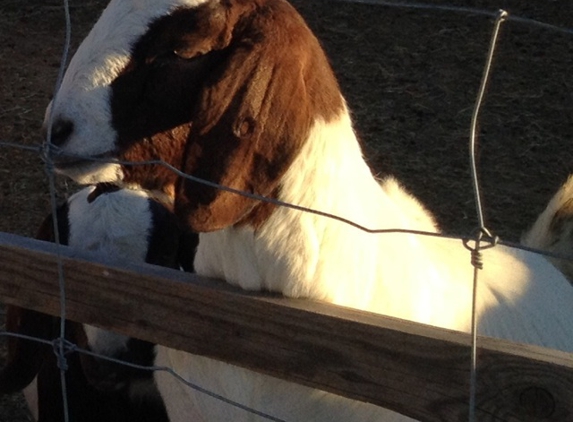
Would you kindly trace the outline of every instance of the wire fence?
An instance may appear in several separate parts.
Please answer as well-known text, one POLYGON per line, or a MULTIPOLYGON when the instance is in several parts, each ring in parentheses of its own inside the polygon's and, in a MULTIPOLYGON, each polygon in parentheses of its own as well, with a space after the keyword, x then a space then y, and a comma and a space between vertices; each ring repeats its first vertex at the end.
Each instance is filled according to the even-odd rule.
MULTIPOLYGON (((536 27, 573 36, 573 28, 562 27, 531 19, 512 15, 503 10, 494 11, 477 8, 407 2, 393 2, 378 0, 336 0, 347 3, 360 3, 388 7, 485 16, 493 19, 491 38, 483 68, 483 73, 472 116, 469 144, 469 164, 471 171, 476 212, 478 224, 473 235, 469 236, 446 235, 439 233, 400 229, 382 229, 374 227, 366 227, 343 217, 285 202, 238 190, 189 175, 162 161, 129 162, 80 156, 75 157, 99 162, 120 164, 126 166, 136 166, 159 165, 169 169, 180 177, 212 187, 282 207, 286 207, 305 213, 311 213, 322 217, 336 220, 373 235, 396 233, 450 238, 462 240, 472 255, 471 261, 474 266, 474 299, 472 313, 472 348, 471 387, 468 420, 472 422, 476 421, 475 408, 477 365, 477 322, 475 317, 476 291, 479 280, 480 258, 480 251, 486 248, 494 247, 499 244, 573 262, 570 257, 532 248, 513 242, 501 240, 489 231, 485 223, 478 172, 476 162, 476 148, 480 113, 487 86, 490 80, 493 60, 496 55, 500 30, 505 22, 513 22, 536 27)), ((59 338, 47 340, 4 331, 0 332, 0 337, 17 337, 53 346, 60 370, 65 417, 65 422, 69 421, 67 400, 68 394, 65 375, 67 369, 66 358, 72 352, 81 353, 140 370, 151 371, 166 371, 190 388, 214 398, 226 405, 233 406, 267 420, 280 421, 283 420, 229 399, 190 382, 169 368, 164 367, 136 365, 130 362, 94 353, 66 340, 66 286, 61 258, 58 266, 61 304, 60 316, 61 320, 59 338)), ((52 122, 51 117, 47 127, 47 142, 38 147, 0 140, 0 147, 13 148, 36 153, 44 162, 49 185, 56 244, 61 245, 57 217, 57 194, 52 161, 53 157, 64 154, 51 141, 52 122)), ((70 50, 71 26, 69 0, 62 0, 65 13, 65 38, 61 62, 54 92, 55 99, 62 81, 70 50)))

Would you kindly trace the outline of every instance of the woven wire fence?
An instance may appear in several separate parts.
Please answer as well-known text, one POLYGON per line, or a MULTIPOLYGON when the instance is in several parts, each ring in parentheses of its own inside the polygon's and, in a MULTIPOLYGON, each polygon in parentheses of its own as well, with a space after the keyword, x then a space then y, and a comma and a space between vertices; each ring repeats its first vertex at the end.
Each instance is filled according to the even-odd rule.
MULTIPOLYGON (((226 187, 188 175, 164 162, 158 161, 136 162, 120 162, 116 160, 96 160, 98 161, 119 163, 127 166, 160 165, 168 168, 180 177, 257 200, 268 202, 281 207, 289 207, 302 212, 317 214, 324 218, 334 219, 374 235, 382 235, 386 233, 399 233, 453 238, 462 240, 471 254, 474 267, 474 290, 479 282, 480 250, 486 248, 501 244, 563 259, 569 258, 534 249, 515 243, 502 240, 491 233, 485 222, 480 183, 476 160, 476 146, 478 142, 478 129, 483 101, 491 75, 493 62, 497 52, 500 31, 507 21, 532 26, 573 36, 573 29, 554 25, 510 14, 503 10, 487 10, 475 8, 404 2, 393 2, 373 0, 337 0, 349 3, 361 3, 383 7, 401 8, 416 10, 429 10, 442 13, 457 13, 467 15, 478 15, 490 18, 491 30, 489 48, 484 54, 482 78, 474 104, 469 132, 469 152, 468 161, 471 172, 477 224, 473 235, 465 237, 399 229, 381 229, 374 227, 365 227, 347 219, 321 211, 309 209, 226 187)), ((60 312, 61 322, 59 337, 50 341, 20 335, 4 331, 0 332, 0 336, 7 337, 11 336, 24 338, 53 346, 61 372, 62 394, 65 409, 67 409, 66 364, 66 356, 71 352, 83 353, 120 364, 147 371, 167 371, 189 387, 218 400, 224 405, 233 406, 268 420, 277 421, 282 420, 273 416, 228 399, 186 380, 170 368, 141 366, 104 355, 97 355, 65 340, 66 299, 65 276, 60 259, 59 264, 61 308, 60 312)), ((0 147, 21 149, 35 153, 44 161, 47 176, 54 220, 56 243, 60 243, 57 220, 57 191, 51 159, 52 155, 60 152, 50 142, 52 122, 48 122, 47 141, 39 147, 22 145, 8 140, 0 140, 0 147)), ((54 90, 54 98, 57 95, 70 54, 70 44, 72 25, 70 18, 70 6, 67 0, 63 0, 66 34, 59 72, 54 90)), ((468 421, 475 421, 475 399, 477 356, 477 336, 475 316, 472 320, 472 352, 471 385, 468 421)), ((66 410, 65 421, 70 419, 66 410)), ((91 157, 77 157, 92 159, 91 157)))

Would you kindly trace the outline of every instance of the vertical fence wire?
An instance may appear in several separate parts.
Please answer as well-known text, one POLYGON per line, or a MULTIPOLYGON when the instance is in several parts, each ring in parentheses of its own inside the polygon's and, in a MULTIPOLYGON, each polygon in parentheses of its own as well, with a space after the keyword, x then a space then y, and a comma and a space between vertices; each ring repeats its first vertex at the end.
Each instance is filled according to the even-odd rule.
MULTIPOLYGON (((486 240, 493 244, 497 243, 485 226, 476 162, 477 125, 482 104, 489 78, 502 23, 509 19, 520 22, 537 24, 546 28, 573 34, 573 30, 513 16, 502 10, 497 13, 477 9, 443 6, 427 5, 415 3, 396 3, 374 0, 337 0, 348 2, 376 4, 387 6, 424 8, 454 11, 492 16, 496 18, 480 86, 476 100, 470 129, 470 165, 479 227, 472 252, 476 252, 476 257, 471 259, 474 267, 472 315, 471 331, 472 339, 469 406, 468 418, 469 422, 475 422, 477 371, 477 333, 476 304, 479 268, 480 264, 478 255, 481 248, 480 242, 486 240)), ((54 340, 54 349, 58 357, 62 386, 65 422, 69 422, 67 395, 67 388, 65 379, 66 365, 66 357, 69 347, 65 340, 66 297, 65 292, 65 277, 62 258, 58 252, 58 268, 60 292, 60 338, 54 340)), ((45 170, 48 177, 53 220, 55 242, 60 248, 60 237, 57 218, 56 186, 51 155, 55 148, 52 143, 53 117, 50 113, 47 122, 47 130, 46 141, 43 148, 40 152, 45 162, 45 170)), ((71 39, 71 27, 70 10, 68 0, 63 0, 65 19, 65 41, 53 97, 55 102, 62 81, 69 54, 71 39)), ((231 401, 190 383, 168 368, 150 367, 149 370, 168 370, 190 387, 216 398, 223 402, 250 412, 269 420, 280 421, 279 419, 231 401)), ((433 236, 437 234, 403 230, 380 230, 365 228, 351 221, 344 221, 370 233, 404 232, 433 236)), ((298 208, 302 211, 310 212, 341 220, 345 219, 317 211, 298 208)), ((35 148, 1 142, 5 146, 16 146, 20 148, 39 151, 35 148)), ((277 202, 277 205, 286 205, 276 201, 267 199, 268 202, 277 202)), ((285 204, 296 209, 297 205, 285 204)), ((128 362, 122 362, 127 365, 134 366, 128 362)), ((105 359, 111 359, 106 356, 100 356, 105 359)))
MULTIPOLYGON (((69 409, 66 379, 67 363, 66 356, 67 352, 66 340, 66 298, 65 279, 62 258, 60 249, 61 247, 57 208, 55 177, 54 173, 53 162, 51 157, 52 135, 54 121, 52 113, 49 113, 47 121, 46 136, 42 153, 49 185, 49 191, 52 215, 52 222, 56 247, 60 301, 60 315, 59 338, 54 341, 54 352, 57 357, 58 366, 60 371, 60 377, 62 396, 64 422, 69 422, 69 409)), ((56 101, 60 87, 62 83, 69 55, 71 40, 71 22, 69 0, 63 0, 63 6, 65 21, 65 39, 57 77, 53 93, 53 101, 56 101)))
POLYGON ((474 268, 473 281, 471 319, 471 357, 470 380, 469 409, 468 418, 469 422, 475 422, 475 416, 477 381, 477 336, 478 332, 477 321, 477 300, 478 294, 479 272, 483 265, 479 256, 482 238, 486 234, 491 240, 491 235, 485 225, 484 212, 482 204, 480 187, 476 162, 477 127, 483 100, 490 78, 492 65, 497 46, 499 33, 502 24, 506 19, 508 14, 505 10, 500 10, 496 18, 485 65, 472 116, 471 123, 469 152, 471 176, 473 184, 474 198, 478 220, 478 230, 475 241, 475 249, 470 252, 475 256, 471 258, 474 268))

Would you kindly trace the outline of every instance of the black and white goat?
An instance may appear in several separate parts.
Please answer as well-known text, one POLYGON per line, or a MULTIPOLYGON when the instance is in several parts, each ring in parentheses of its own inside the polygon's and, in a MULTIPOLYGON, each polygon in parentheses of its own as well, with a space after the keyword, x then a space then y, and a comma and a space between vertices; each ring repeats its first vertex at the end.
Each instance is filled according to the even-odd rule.
MULTIPOLYGON (((469 254, 460 241, 401 234, 372 235, 338 221, 254 200, 177 177, 161 166, 128 167, 118 162, 106 164, 91 159, 113 158, 138 161, 158 158, 189 174, 234 188, 344 217, 369 228, 395 228, 437 231, 431 215, 393 179, 376 180, 365 162, 335 76, 320 45, 297 12, 284 0, 112 0, 70 63, 57 99, 46 111, 54 118, 54 139, 62 154, 56 158, 58 171, 82 183, 113 181, 174 193, 176 215, 191 229, 202 232, 194 264, 198 274, 221 278, 244 289, 278 291, 288 296, 317 299, 455 330, 469 331, 473 274, 469 254)), ((480 334, 573 352, 573 290, 563 275, 542 257, 499 246, 483 251, 485 266, 480 272, 477 310, 480 334)), ((375 421, 409 420, 396 413, 282 381, 202 357, 160 347, 156 363, 170 367, 189 380, 222 395, 282 419, 297 421, 375 421)), ((246 420, 253 417, 190 389, 165 373, 156 376, 172 422, 246 420)))
MULTIPOLYGON (((144 191, 133 189, 121 189, 108 183, 82 189, 57 209, 58 227, 61 242, 73 248, 93 251, 99 255, 129 262, 145 262, 179 269, 180 240, 185 238, 192 249, 193 234, 184 234, 171 211, 144 191)), ((72 421, 140 421, 159 422, 168 420, 164 406, 155 386, 151 372, 136 369, 89 356, 75 353, 67 356, 68 367, 66 374, 69 413, 72 421)), ((41 422, 60 422, 64 420, 60 376, 57 359, 51 346, 18 338, 9 338, 8 360, 0 375, 0 393, 9 393, 23 390, 34 418, 41 422)), ((66 321, 66 339, 98 354, 145 366, 152 366, 155 356, 154 344, 106 331, 95 327, 66 321)), ((50 340, 59 337, 59 318, 9 305, 7 309, 7 331, 50 340)), ((55 241, 51 215, 44 220, 37 237, 42 240, 55 241)))

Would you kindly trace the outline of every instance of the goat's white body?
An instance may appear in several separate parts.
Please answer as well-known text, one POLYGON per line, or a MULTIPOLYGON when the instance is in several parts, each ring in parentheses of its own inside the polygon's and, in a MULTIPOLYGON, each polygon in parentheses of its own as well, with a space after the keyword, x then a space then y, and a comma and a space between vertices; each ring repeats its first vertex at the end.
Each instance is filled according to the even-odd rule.
MULTIPOLYGON (((150 246, 150 236, 156 222, 149 203, 150 193, 139 189, 114 190, 96 195, 95 186, 82 189, 67 200, 67 208, 61 208, 58 217, 66 217, 56 225, 60 231, 60 241, 65 240, 64 230, 67 235, 66 244, 72 248, 79 250, 88 250, 113 260, 125 260, 129 262, 145 262, 150 246)), ((114 357, 127 350, 129 337, 84 324, 83 329, 87 339, 87 344, 92 352, 105 356, 114 357)), ((46 389, 50 387, 51 375, 44 372, 36 376, 23 392, 34 421, 43 413, 45 418, 51 404, 45 401, 42 405, 41 400, 46 400, 46 389), (38 398, 40 393, 44 399, 38 398)), ((141 401, 142 397, 156 400, 158 395, 153 383, 148 380, 137 379, 129 384, 128 392, 134 402, 141 401)), ((75 367, 67 377, 76 386, 85 383, 85 374, 78 374, 75 367)), ((45 361, 41 365, 42 369, 48 367, 56 362, 45 361)), ((27 366, 35 366, 34 360, 37 356, 27 361, 27 366)), ((72 394, 70 402, 77 405, 72 394)), ((45 324, 45 320, 37 320, 38 323, 45 324)), ((79 341, 72 337, 70 341, 79 341)), ((52 237, 45 234, 45 239, 52 237)))
MULTIPOLYGON (((278 419, 286 421, 335 421, 356 422, 369 421, 404 422, 413 420, 397 413, 369 404, 348 399, 318 390, 291 383, 203 357, 189 354, 159 346, 157 354, 156 364, 172 367, 187 380, 221 396, 278 419)), ((155 377, 167 407, 170 422, 183 422, 264 421, 268 419, 238 408, 214 398, 195 391, 169 374, 158 371, 155 377)))
MULTIPOLYGON (((148 234, 151 228, 152 217, 147 202, 142 199, 150 197, 144 190, 128 190, 110 195, 105 195, 92 203, 88 202, 87 198, 94 188, 90 187, 80 191, 71 197, 69 201, 69 214, 70 232, 69 246, 94 252, 111 259, 124 259, 129 262, 145 262, 148 245, 148 234)), ((126 349, 129 337, 84 324, 84 328, 90 348, 93 352, 111 356, 126 349)))
MULTIPOLYGON (((89 187, 78 192, 69 199, 69 222, 70 226, 69 245, 79 249, 92 251, 102 257, 106 257, 113 260, 124 260, 128 262, 145 262, 146 257, 149 246, 149 236, 152 230, 153 218, 147 200, 152 197, 149 192, 138 189, 127 189, 109 194, 100 195, 94 202, 88 202, 88 195, 93 191, 94 187, 89 187)), ((117 356, 128 349, 128 342, 130 337, 83 323, 89 349, 94 353, 106 356, 117 356)), ((134 382, 129 384, 129 392, 133 400, 139 400, 143 397, 150 397, 157 392, 144 382, 134 382)))
MULTIPOLYGON (((270 289, 292 297, 308 297, 454 330, 470 331, 473 269, 470 263, 470 254, 461 241, 407 234, 370 234, 341 222, 287 208, 280 208, 256 231, 247 227, 231 228, 201 235, 195 265, 198 274, 221 278, 248 290, 270 289)), ((432 217, 391 178, 381 184, 373 178, 362 157, 347 114, 338 121, 329 123, 318 122, 296 161, 283 179, 280 200, 341 216, 371 229, 397 228, 436 231, 432 217)), ((533 254, 497 246, 484 251, 484 270, 479 272, 479 288, 477 308, 480 334, 573 352, 573 291, 561 273, 543 258, 533 254)), ((381 408, 348 400, 201 357, 160 347, 156 364, 171 367, 186 379, 225 397, 284 420, 343 421, 389 421, 410 419, 381 408)), ((212 421, 235 420, 260 420, 254 416, 196 392, 167 374, 160 373, 155 376, 173 422, 188 420, 190 414, 199 413, 197 420, 212 421)))

